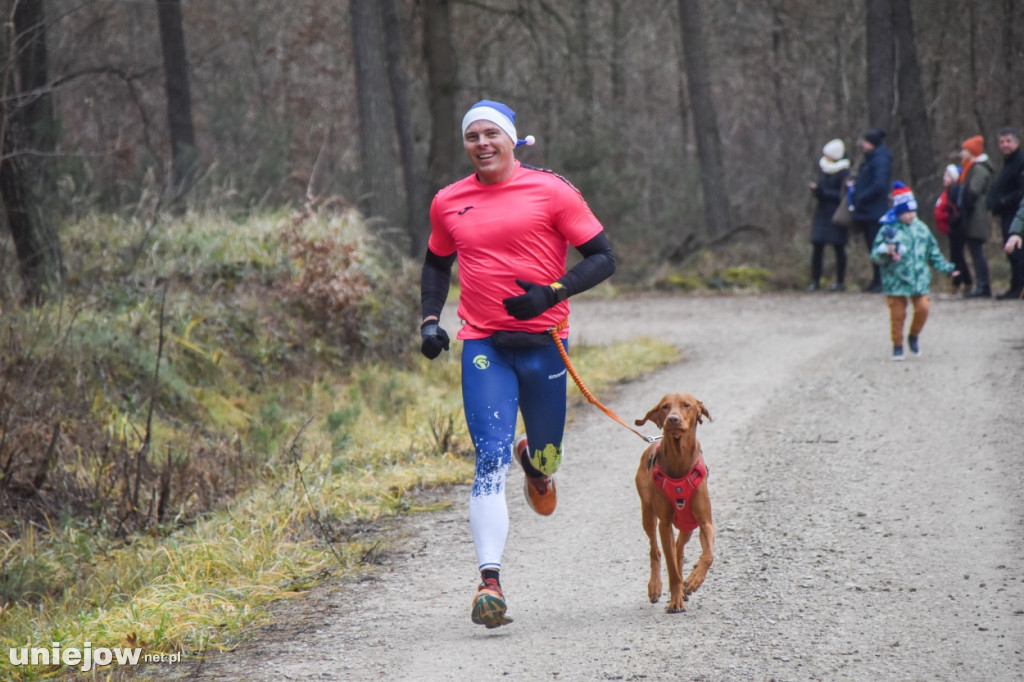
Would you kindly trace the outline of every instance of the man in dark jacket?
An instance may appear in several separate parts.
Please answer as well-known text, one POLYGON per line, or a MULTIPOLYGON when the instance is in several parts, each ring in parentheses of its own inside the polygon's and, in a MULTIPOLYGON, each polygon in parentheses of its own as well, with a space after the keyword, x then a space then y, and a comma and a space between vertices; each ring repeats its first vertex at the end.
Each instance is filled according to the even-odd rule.
MULTIPOLYGON (((852 185, 851 200, 851 210, 856 228, 862 231, 866 247, 869 253, 880 228, 879 219, 888 210, 892 167, 892 155, 884 143, 886 133, 879 129, 870 129, 858 140, 864 156, 852 185)), ((873 265, 873 277, 866 291, 881 292, 881 279, 878 265, 873 265)))
MULTIPOLYGON (((994 181, 987 197, 987 207, 1000 221, 1002 232, 1002 243, 1006 242, 1010 234, 1010 227, 1018 207, 1024 197, 1024 154, 1020 149, 1020 136, 1014 128, 1006 127, 998 131, 998 144, 1004 159, 1002 170, 994 181)), ((1003 299, 1020 299, 1024 288, 1024 250, 1018 249, 1006 254, 1010 264, 1011 278, 1009 289, 996 298, 1003 299)))

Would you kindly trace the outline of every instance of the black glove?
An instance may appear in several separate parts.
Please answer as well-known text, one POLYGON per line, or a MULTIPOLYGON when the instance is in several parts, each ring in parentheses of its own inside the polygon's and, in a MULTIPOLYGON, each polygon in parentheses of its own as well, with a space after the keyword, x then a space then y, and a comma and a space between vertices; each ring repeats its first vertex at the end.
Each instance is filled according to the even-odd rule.
POLYGON ((555 289, 549 286, 540 285, 527 281, 516 279, 516 283, 526 292, 518 296, 503 299, 504 307, 509 314, 520 320, 527 320, 538 316, 559 302, 555 289))
POLYGON ((436 320, 432 320, 421 325, 421 353, 429 359, 433 359, 439 356, 442 350, 449 350, 449 337, 445 330, 441 328, 436 320))

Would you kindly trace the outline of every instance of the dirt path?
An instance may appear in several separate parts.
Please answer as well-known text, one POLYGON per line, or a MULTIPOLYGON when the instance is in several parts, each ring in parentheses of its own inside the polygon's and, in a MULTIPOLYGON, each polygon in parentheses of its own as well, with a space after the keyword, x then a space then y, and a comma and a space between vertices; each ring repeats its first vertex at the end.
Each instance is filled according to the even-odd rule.
MULTIPOLYGON (((577 303, 574 307, 574 342, 601 343, 640 333, 668 340, 682 348, 685 361, 600 398, 626 419, 640 417, 667 390, 688 390, 703 400, 714 420, 701 428, 717 531, 716 561, 703 588, 691 598, 686 614, 671 615, 646 600, 647 554, 632 477, 644 444, 589 405, 578 409, 568 427, 557 512, 547 519, 532 514, 520 495, 517 471, 510 480, 511 531, 501 576, 514 624, 490 632, 469 622, 469 606, 477 580, 463 488, 451 491, 454 509, 402 520, 385 564, 371 577, 332 588, 281 611, 281 622, 235 652, 207 660, 192 676, 212 680, 865 680, 1023 680, 1024 667, 1024 304, 936 299, 922 339, 923 356, 896 363, 888 361, 887 312, 880 296, 850 293, 699 298, 672 297, 577 303)), ((688 566, 700 551, 696 537, 688 549, 688 566)))

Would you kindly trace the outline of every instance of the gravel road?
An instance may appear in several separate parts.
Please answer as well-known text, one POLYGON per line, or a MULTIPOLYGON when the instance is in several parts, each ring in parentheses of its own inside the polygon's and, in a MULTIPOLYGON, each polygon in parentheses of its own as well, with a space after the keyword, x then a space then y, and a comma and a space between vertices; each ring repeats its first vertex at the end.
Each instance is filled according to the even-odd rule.
MULTIPOLYGON (((512 470, 509 489, 511 528, 501 578, 514 624, 490 631, 469 622, 470 604, 478 579, 467 519, 467 488, 445 491, 453 508, 395 521, 384 563, 367 576, 328 587, 279 609, 279 620, 235 651, 176 668, 179 675, 212 680, 865 680, 1024 680, 1024 303, 933 298, 932 315, 921 337, 923 354, 900 363, 889 361, 888 316, 882 296, 857 293, 809 293, 730 297, 650 296, 574 303, 573 343, 597 344, 643 334, 670 341, 682 349, 683 362, 597 397, 629 421, 644 414, 664 393, 683 389, 703 400, 714 420, 700 427, 717 533, 715 564, 683 614, 671 615, 646 600, 647 548, 632 478, 644 443, 588 404, 574 410, 567 428, 565 461, 559 473, 559 508, 547 519, 532 513, 521 496, 518 471, 512 470)), ((700 551, 696 535, 688 547, 686 571, 700 551)))

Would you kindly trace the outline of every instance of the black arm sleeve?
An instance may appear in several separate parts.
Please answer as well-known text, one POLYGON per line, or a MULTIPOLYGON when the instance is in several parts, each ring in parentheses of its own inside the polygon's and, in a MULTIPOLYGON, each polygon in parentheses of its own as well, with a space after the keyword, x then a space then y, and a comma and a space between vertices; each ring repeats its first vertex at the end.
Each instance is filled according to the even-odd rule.
POLYGON ((602 232, 576 248, 584 258, 557 281, 564 287, 558 290, 558 297, 560 301, 593 287, 608 278, 614 273, 616 265, 611 245, 602 232))
POLYGON ((439 317, 446 301, 450 286, 451 272, 456 256, 455 252, 448 256, 439 256, 428 248, 426 254, 421 276, 421 310, 424 318, 431 316, 439 317))

